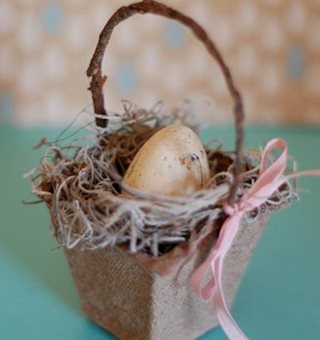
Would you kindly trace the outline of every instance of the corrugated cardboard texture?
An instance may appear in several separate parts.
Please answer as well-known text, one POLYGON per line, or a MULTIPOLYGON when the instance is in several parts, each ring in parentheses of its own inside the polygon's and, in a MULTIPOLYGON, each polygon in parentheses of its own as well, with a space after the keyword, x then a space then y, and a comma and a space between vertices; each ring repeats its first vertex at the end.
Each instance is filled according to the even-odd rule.
MULTIPOLYGON (((217 321, 212 301, 204 302, 190 290, 188 283, 190 276, 194 270, 208 254, 214 240, 207 240, 192 259, 183 267, 178 276, 174 273, 163 276, 150 272, 133 256, 118 247, 98 250, 82 250, 80 246, 66 252, 70 267, 79 292, 83 308, 88 317, 112 333, 118 338, 128 340, 132 339, 139 340, 183 340, 194 339, 217 325, 217 321)), ((228 305, 231 306, 237 289, 248 262, 259 239, 269 215, 266 210, 253 224, 242 221, 241 229, 225 261, 223 281, 224 291, 228 305)))

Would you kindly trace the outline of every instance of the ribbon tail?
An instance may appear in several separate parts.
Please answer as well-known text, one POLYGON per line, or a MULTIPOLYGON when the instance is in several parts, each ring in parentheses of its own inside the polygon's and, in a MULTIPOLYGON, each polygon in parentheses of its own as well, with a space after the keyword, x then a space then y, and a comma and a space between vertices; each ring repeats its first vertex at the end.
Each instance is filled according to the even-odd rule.
POLYGON ((228 251, 231 247, 234 241, 239 230, 241 218, 244 213, 241 213, 228 218, 223 226, 223 237, 219 245, 219 249, 216 254, 216 256, 212 259, 211 266, 214 279, 215 277, 216 283, 215 292, 213 298, 213 302, 215 307, 218 320, 221 326, 226 334, 230 340, 246 340, 248 339, 240 329, 232 317, 230 313, 226 304, 223 292, 222 285, 223 265, 225 256, 226 256, 228 251))
POLYGON ((231 340, 246 340, 248 339, 242 332, 232 317, 225 302, 222 287, 222 278, 224 258, 232 245, 239 229, 241 218, 243 214, 242 212, 231 217, 227 218, 222 227, 217 241, 209 256, 198 268, 193 274, 190 280, 190 287, 196 292, 205 300, 212 298, 218 320, 224 331, 231 340), (204 288, 202 284, 210 268, 212 271, 212 277, 204 288))
POLYGON ((287 179, 296 178, 304 176, 320 176, 320 170, 314 169, 316 170, 307 170, 301 171, 287 175, 286 177, 287 179))
POLYGON ((213 299, 214 304, 218 320, 225 333, 230 340, 248 340, 248 339, 238 326, 231 315, 226 304, 223 293, 222 288, 222 273, 223 259, 218 257, 212 265, 212 268, 216 278, 217 282, 216 290, 213 299))
POLYGON ((215 293, 216 287, 216 278, 213 272, 212 277, 207 284, 203 287, 203 283, 206 277, 206 275, 209 271, 211 267, 215 257, 219 254, 223 258, 228 250, 230 248, 238 230, 240 221, 242 214, 227 218, 222 227, 219 236, 215 245, 206 259, 194 272, 191 277, 189 283, 192 290, 200 296, 203 300, 207 300, 213 297, 215 293))
POLYGON ((205 300, 209 299, 213 296, 215 288, 215 281, 213 276, 204 288, 202 284, 206 275, 206 274, 209 270, 211 263, 213 255, 213 251, 207 258, 194 272, 191 277, 189 282, 191 289, 205 300))

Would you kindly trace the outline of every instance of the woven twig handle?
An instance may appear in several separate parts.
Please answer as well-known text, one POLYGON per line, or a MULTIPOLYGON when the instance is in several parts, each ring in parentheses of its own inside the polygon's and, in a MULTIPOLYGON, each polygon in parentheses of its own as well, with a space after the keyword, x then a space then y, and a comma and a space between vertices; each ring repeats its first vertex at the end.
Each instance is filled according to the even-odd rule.
MULTIPOLYGON (((104 105, 103 86, 107 76, 102 76, 102 62, 104 54, 114 28, 123 21, 136 14, 141 14, 150 13, 173 19, 188 27, 194 34, 205 46, 208 52, 219 65, 223 74, 234 103, 233 107, 236 132, 236 140, 235 151, 236 157, 234 165, 234 179, 230 187, 229 198, 229 204, 233 205, 235 200, 236 192, 240 182, 240 176, 242 168, 243 130, 244 115, 242 102, 240 94, 232 78, 230 71, 217 48, 203 28, 195 21, 191 18, 165 5, 152 0, 144 0, 144 1, 121 7, 116 11, 108 21, 99 36, 99 40, 87 71, 87 76, 91 78, 90 86, 89 90, 91 91, 94 106, 94 110, 97 115, 106 115, 106 110, 104 105)), ((97 126, 106 127, 107 120, 97 117, 96 122, 97 126)))

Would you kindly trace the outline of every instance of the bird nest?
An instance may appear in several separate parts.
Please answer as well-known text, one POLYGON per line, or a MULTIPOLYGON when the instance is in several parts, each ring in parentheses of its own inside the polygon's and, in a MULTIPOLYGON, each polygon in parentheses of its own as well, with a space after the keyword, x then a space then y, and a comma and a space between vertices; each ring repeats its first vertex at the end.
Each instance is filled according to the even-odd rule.
MULTIPOLYGON (((222 151, 221 144, 213 148, 209 145, 205 146, 210 168, 210 179, 202 189, 188 196, 174 197, 147 193, 131 189, 121 183, 127 168, 139 149, 156 131, 169 124, 177 124, 190 125, 185 110, 167 113, 161 110, 159 106, 148 111, 126 104, 122 114, 106 116, 108 123, 106 128, 94 127, 94 135, 90 138, 82 139, 79 146, 79 138, 64 146, 44 140, 40 144, 45 144, 46 149, 40 165, 30 175, 34 193, 49 206, 51 214, 54 234, 61 246, 68 248, 72 248, 79 244, 83 247, 91 249, 103 248, 118 245, 127 246, 130 252, 143 252, 157 256, 167 252, 177 245, 189 240, 193 233, 198 233, 205 227, 215 226, 217 230, 226 217, 223 208, 223 204, 227 197, 234 172, 234 152, 222 151)), ((258 176, 260 161, 260 150, 251 150, 244 153, 241 181, 236 193, 237 199, 254 184, 258 176)), ((264 204, 254 211, 247 214, 246 218, 250 221, 259 217, 261 209, 273 209, 291 201, 295 195, 295 191, 289 183, 279 188, 264 204)), ((191 155, 185 154, 190 162, 196 161, 191 155)))

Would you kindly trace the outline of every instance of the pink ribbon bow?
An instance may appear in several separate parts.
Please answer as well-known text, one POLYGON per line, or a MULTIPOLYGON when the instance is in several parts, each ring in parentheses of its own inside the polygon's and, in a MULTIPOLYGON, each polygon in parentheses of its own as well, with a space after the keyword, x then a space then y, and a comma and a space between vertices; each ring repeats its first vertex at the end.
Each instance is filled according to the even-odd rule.
POLYGON ((219 322, 229 339, 234 340, 248 339, 245 335, 239 328, 233 319, 226 305, 222 289, 222 281, 223 261, 235 238, 240 226, 240 221, 243 215, 264 203, 279 187, 293 177, 298 177, 304 175, 313 175, 320 176, 320 170, 313 170, 296 173, 287 176, 283 175, 287 165, 287 145, 285 141, 281 139, 272 139, 266 146, 263 152, 261 162, 259 178, 249 190, 243 195, 238 203, 233 207, 226 205, 224 210, 229 216, 225 221, 222 227, 217 240, 208 258, 195 270, 190 279, 190 283, 191 289, 199 295, 202 299, 207 300, 212 299, 214 304, 219 322), (280 155, 271 165, 267 166, 268 154, 277 148, 282 150, 280 155), (212 271, 212 277, 208 283, 203 287, 203 283, 210 268, 212 271))

